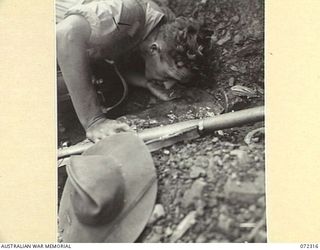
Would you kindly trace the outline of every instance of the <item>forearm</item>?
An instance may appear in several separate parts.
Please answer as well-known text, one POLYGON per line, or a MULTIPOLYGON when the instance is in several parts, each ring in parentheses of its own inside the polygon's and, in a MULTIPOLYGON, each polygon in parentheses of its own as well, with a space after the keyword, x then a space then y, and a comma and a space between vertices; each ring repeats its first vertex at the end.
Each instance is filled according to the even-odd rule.
POLYGON ((87 41, 90 34, 90 27, 88 27, 88 23, 80 17, 71 17, 57 29, 57 56, 60 67, 76 112, 81 123, 86 130, 95 118, 101 116, 102 112, 98 100, 96 92, 91 82, 91 73, 89 65, 89 59, 87 55, 87 41), (72 23, 72 31, 68 22, 72 23), (73 25, 75 21, 77 26, 73 25))
POLYGON ((127 83, 134 86, 140 87, 147 88, 147 82, 148 82, 143 73, 142 72, 128 71, 130 70, 123 72, 123 76, 127 83))

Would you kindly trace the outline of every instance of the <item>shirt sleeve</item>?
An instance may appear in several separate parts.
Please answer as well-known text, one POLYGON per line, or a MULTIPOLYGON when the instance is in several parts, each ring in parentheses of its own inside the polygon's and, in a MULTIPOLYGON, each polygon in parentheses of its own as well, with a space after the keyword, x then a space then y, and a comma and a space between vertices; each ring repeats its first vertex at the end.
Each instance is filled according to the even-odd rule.
POLYGON ((117 25, 120 19, 123 6, 123 2, 120 0, 109 0, 107 1, 90 1, 75 5, 66 12, 65 16, 74 15, 80 15, 84 17, 88 21, 91 28, 91 33, 89 42, 94 45, 98 45, 103 43, 103 38, 110 34, 117 29, 117 25))

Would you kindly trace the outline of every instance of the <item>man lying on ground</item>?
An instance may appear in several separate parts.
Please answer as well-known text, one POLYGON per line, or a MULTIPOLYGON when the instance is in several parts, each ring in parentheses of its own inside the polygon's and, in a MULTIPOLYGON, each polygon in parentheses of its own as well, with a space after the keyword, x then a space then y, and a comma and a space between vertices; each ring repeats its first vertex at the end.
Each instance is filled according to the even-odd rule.
POLYGON ((166 89, 170 89, 175 83, 188 83, 196 73, 203 54, 203 48, 200 44, 202 39, 199 34, 200 25, 194 20, 183 18, 175 18, 172 12, 165 8, 161 8, 151 1, 142 0, 56 0, 58 22, 56 31, 57 41, 57 57, 60 68, 75 110, 80 121, 86 132, 86 137, 95 142, 109 135, 120 132, 130 130, 127 125, 114 120, 107 119, 101 108, 96 92, 92 83, 92 70, 89 63, 93 60, 103 59, 116 64, 125 58, 127 60, 133 52, 138 53, 144 60, 144 72, 139 73, 132 70, 128 67, 121 72, 128 83, 149 89, 155 95, 164 100, 170 99, 155 83, 161 83, 166 89))

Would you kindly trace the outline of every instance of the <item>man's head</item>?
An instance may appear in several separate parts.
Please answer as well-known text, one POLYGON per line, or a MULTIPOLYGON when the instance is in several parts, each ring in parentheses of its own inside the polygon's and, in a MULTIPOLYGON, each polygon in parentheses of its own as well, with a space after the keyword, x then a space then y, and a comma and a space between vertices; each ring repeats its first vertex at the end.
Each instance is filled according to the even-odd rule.
POLYGON ((198 72, 203 56, 203 46, 200 44, 202 39, 199 33, 200 27, 199 23, 191 19, 180 17, 171 22, 164 24, 157 28, 144 43, 143 48, 145 63, 145 74, 148 80, 152 80, 187 83, 198 72))

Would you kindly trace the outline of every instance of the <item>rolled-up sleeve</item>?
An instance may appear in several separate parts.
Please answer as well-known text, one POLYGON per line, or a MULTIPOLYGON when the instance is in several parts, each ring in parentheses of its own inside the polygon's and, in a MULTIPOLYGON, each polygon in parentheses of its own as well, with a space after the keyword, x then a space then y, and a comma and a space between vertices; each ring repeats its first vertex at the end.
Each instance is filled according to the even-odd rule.
POLYGON ((65 16, 74 15, 80 15, 84 17, 89 23, 91 28, 91 33, 89 42, 94 45, 99 45, 104 42, 104 38, 110 34, 117 29, 117 25, 120 19, 123 6, 123 2, 120 0, 110 0, 106 1, 94 1, 76 5, 71 8, 66 12, 65 16))

